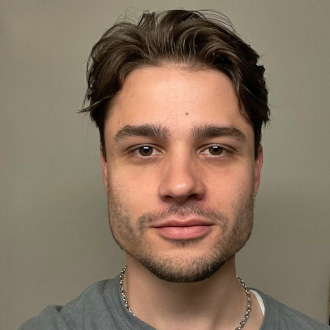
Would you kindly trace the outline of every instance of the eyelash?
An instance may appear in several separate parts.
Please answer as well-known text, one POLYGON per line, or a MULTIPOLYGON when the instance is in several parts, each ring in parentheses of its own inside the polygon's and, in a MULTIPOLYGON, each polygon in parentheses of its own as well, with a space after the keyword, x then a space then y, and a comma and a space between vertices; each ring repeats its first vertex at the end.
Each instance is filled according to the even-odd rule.
POLYGON ((138 154, 141 149, 146 148, 150 148, 152 150, 152 154, 155 151, 157 151, 157 155, 158 154, 162 153, 155 147, 150 145, 142 145, 138 146, 131 150, 130 153, 139 157, 146 158, 148 158, 154 156, 153 154, 144 156, 140 154, 138 154))
MULTIPOLYGON (((215 144, 211 144, 213 145, 205 146, 201 149, 200 150, 202 154, 206 154, 209 157, 213 157, 215 158, 225 156, 222 154, 232 153, 232 151, 225 147, 221 145, 215 144), (219 155, 215 155, 211 154, 211 152, 207 154, 206 153, 206 151, 210 151, 211 148, 219 148, 221 152, 219 155)), ((141 145, 136 147, 130 151, 130 154, 143 158, 149 158, 155 156, 153 153, 156 151, 157 153, 155 154, 161 154, 162 152, 158 150, 159 149, 154 146, 150 145, 141 145), (143 155, 139 152, 143 150, 143 148, 150 148, 148 149, 152 151, 150 155, 143 155)))
POLYGON ((202 153, 205 153, 205 151, 209 151, 213 148, 220 148, 218 149, 222 152, 218 155, 215 155, 211 154, 211 152, 207 155, 210 157, 218 157, 223 156, 223 153, 227 153, 228 151, 227 149, 220 145, 210 145, 203 149, 202 153))

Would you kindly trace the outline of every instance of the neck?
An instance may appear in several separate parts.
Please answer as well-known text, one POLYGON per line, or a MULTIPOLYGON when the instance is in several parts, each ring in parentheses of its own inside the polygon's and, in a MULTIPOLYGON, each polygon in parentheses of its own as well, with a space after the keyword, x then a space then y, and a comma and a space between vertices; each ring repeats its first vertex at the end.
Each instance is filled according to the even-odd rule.
POLYGON ((234 329, 237 327, 245 313, 247 304, 246 295, 242 286, 236 277, 235 260, 233 258, 226 262, 220 270, 207 279, 196 283, 174 283, 161 280, 155 276, 140 263, 128 256, 127 263, 127 270, 124 277, 124 285, 129 305, 136 316, 157 329, 219 329, 234 329))

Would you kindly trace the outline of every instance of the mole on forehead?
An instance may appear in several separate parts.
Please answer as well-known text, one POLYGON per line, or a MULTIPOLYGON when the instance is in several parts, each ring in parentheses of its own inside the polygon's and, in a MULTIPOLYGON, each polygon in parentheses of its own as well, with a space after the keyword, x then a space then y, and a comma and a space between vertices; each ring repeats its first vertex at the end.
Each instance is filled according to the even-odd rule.
MULTIPOLYGON (((137 136, 144 136, 155 137, 161 139, 167 139, 170 135, 169 129, 159 124, 158 125, 148 124, 144 124, 142 125, 127 125, 123 127, 115 134, 114 139, 117 143, 126 137, 137 136)), ((192 128, 191 134, 195 139, 202 138, 208 138, 220 136, 229 136, 234 137, 240 140, 245 141, 246 137, 242 131, 235 127, 231 126, 226 126, 204 125, 200 125, 192 128)))

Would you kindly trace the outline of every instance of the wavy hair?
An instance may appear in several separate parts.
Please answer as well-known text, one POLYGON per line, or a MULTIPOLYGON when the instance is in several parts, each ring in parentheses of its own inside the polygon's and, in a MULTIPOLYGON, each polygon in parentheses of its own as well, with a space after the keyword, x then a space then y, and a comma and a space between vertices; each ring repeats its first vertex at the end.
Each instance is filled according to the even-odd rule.
POLYGON ((219 70, 228 76, 232 82, 238 99, 240 112, 254 128, 255 155, 257 159, 261 138, 261 127, 269 120, 270 114, 268 103, 268 92, 264 77, 264 67, 258 63, 259 55, 246 43, 238 36, 228 18, 222 14, 214 11, 202 11, 170 10, 165 12, 153 13, 145 12, 136 24, 128 21, 123 21, 116 24, 104 33, 100 40, 93 47, 87 65, 87 80, 88 86, 84 102, 90 104, 80 112, 89 112, 91 118, 96 124, 99 129, 102 148, 105 154, 104 126, 107 114, 111 109, 111 102, 121 89, 128 74, 141 66, 160 66, 165 63, 179 63, 191 68, 205 67, 219 70))

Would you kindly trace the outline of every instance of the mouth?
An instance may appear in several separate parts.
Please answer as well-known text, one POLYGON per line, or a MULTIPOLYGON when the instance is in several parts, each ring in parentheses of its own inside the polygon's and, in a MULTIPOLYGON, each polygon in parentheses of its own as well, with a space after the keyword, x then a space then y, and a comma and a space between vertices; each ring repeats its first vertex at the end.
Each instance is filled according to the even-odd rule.
POLYGON ((166 221, 160 224, 158 224, 153 227, 161 237, 172 240, 187 240, 192 239, 201 238, 207 235, 211 230, 213 224, 202 220, 192 219, 190 220, 172 220, 166 221))

